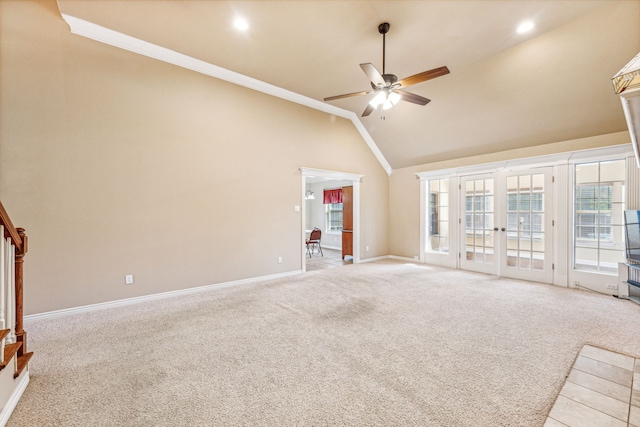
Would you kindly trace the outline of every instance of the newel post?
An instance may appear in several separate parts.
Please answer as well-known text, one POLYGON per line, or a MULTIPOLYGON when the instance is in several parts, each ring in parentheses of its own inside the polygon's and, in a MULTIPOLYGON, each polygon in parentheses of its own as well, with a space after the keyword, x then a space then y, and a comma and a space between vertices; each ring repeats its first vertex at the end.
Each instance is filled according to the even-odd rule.
POLYGON ((16 251, 15 258, 15 315, 16 322, 15 327, 15 331, 17 342, 23 343, 18 352, 18 357, 28 352, 27 351, 26 333, 23 328, 23 269, 24 257, 28 250, 27 238, 24 228, 16 228, 17 231, 22 240, 22 247, 20 251, 16 251))

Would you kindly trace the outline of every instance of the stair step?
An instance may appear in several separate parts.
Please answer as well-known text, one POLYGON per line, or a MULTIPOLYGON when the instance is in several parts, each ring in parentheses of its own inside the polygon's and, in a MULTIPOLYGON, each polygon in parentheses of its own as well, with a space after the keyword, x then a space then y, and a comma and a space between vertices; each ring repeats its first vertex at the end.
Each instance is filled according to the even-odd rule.
POLYGON ((16 343, 10 344, 5 345, 4 354, 4 360, 0 365, 0 370, 4 369, 7 365, 9 361, 13 358, 18 351, 22 345, 21 341, 16 343))
POLYGON ((29 352, 29 353, 22 354, 24 355, 18 357, 17 362, 17 369, 15 373, 14 374, 14 378, 17 378, 28 365, 29 362, 34 353, 33 352, 29 352))
POLYGON ((10 332, 12 330, 8 329, 2 329, 4 330, 0 330, 0 340, 1 340, 7 336, 10 332))

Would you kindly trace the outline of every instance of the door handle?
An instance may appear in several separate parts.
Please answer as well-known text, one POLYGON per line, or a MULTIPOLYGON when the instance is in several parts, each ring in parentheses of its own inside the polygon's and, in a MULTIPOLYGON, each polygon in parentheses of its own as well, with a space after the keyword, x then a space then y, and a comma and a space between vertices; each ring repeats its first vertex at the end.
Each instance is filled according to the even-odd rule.
POLYGON ((506 231, 506 228, 502 227, 504 228, 501 228, 501 231, 504 231, 502 232, 506 231))
POLYGON ((495 228, 492 230, 497 231, 500 229, 498 227, 493 227, 495 228))

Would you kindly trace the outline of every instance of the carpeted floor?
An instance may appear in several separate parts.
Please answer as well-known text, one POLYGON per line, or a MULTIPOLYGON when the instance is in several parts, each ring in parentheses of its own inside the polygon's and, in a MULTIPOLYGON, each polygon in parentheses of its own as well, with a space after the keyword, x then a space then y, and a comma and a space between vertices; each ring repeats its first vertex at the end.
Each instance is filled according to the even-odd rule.
POLYGON ((542 426, 580 349, 585 343, 640 357, 639 331, 640 306, 608 296, 454 270, 392 261, 383 261, 317 271, 285 279, 200 292, 110 309, 25 322, 33 352, 30 383, 7 426, 542 426))

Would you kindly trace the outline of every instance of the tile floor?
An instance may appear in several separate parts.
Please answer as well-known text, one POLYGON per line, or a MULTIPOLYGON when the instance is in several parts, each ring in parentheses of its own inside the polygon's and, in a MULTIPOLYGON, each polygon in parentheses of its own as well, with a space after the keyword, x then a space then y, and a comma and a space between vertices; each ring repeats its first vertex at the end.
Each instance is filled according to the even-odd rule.
POLYGON ((343 262, 340 250, 329 249, 323 247, 323 256, 318 252, 312 253, 312 258, 306 257, 306 270, 309 271, 338 267, 354 263, 352 257, 348 257, 343 262))
POLYGON ((546 420, 545 427, 618 427, 640 427, 640 359, 585 345, 579 354, 559 395, 546 420))

